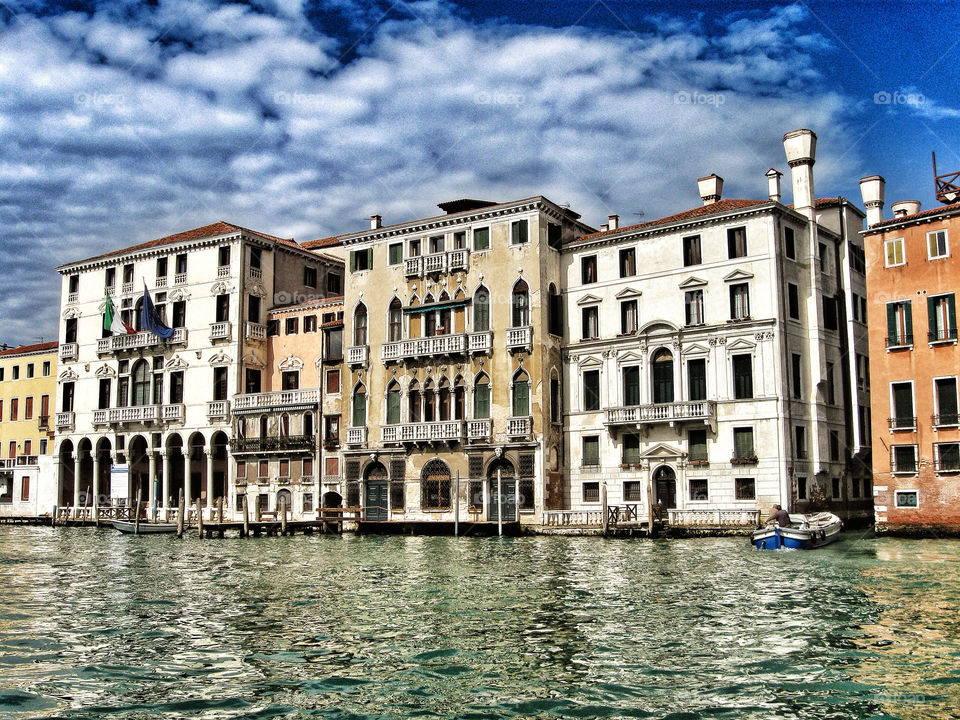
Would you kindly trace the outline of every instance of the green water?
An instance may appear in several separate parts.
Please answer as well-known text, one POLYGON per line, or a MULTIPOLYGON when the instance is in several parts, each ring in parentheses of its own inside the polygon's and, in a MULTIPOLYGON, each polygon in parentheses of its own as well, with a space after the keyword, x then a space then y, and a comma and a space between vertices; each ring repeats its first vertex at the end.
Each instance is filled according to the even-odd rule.
POLYGON ((742 539, 639 541, 562 538, 468 539, 417 537, 313 537, 207 540, 124 536, 112 531, 0 527, 0 718, 422 718, 939 718, 960 717, 960 620, 960 542, 902 541, 854 536, 814 552, 756 552, 742 539))

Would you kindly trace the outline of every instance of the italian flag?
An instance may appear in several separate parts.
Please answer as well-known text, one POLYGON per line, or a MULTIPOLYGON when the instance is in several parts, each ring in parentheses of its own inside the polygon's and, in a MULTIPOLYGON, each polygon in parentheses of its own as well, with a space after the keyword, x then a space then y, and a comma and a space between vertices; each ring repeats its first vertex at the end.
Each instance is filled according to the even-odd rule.
POLYGON ((105 291, 105 305, 103 326, 104 330, 111 332, 113 334, 130 334, 136 331, 121 320, 120 314, 116 309, 114 304, 108 291, 105 291))

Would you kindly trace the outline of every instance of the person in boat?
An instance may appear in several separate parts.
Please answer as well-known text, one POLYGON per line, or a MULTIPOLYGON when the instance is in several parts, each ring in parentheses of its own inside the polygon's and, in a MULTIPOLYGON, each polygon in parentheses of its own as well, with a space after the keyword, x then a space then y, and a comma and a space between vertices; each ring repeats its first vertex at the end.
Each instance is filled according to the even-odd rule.
POLYGON ((789 515, 787 511, 783 510, 781 506, 778 504, 772 507, 771 514, 767 519, 767 523, 774 522, 778 523, 781 528, 790 527, 791 523, 789 515))

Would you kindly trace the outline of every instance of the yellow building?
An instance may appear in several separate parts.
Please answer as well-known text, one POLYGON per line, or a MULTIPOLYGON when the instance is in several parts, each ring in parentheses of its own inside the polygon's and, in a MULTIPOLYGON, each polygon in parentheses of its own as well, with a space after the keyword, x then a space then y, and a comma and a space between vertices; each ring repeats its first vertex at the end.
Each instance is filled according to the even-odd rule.
POLYGON ((41 507, 39 486, 42 460, 48 460, 53 447, 53 424, 51 416, 51 406, 56 396, 57 342, 51 342, 24 346, 0 351, 0 515, 33 515, 47 513, 51 508, 41 507))

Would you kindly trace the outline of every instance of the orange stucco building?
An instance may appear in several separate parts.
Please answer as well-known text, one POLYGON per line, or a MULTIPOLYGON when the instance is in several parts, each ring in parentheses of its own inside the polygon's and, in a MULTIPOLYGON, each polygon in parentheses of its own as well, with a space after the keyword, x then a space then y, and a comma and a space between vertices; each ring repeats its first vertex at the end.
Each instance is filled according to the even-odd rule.
POLYGON ((871 389, 875 515, 877 531, 904 534, 960 534, 960 416, 958 412, 958 374, 960 355, 957 339, 956 296, 960 282, 960 201, 921 212, 918 201, 893 203, 894 218, 882 219, 884 178, 873 176, 860 180, 867 214, 868 229, 864 232, 869 320, 869 374, 871 389))

